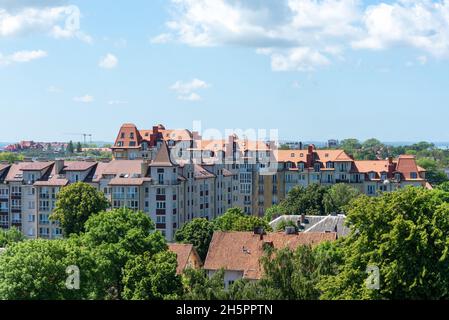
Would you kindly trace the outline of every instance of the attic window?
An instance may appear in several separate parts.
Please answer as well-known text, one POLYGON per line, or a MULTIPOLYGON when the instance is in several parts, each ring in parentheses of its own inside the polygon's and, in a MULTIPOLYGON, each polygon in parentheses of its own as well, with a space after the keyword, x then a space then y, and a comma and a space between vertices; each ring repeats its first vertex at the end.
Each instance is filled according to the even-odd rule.
POLYGON ((295 157, 295 153, 291 153, 291 157, 294 158, 295 157))
POLYGON ((411 179, 417 179, 417 177, 418 177, 416 172, 411 172, 410 175, 411 179))
POLYGON ((300 157, 304 157, 304 154, 302 153, 300 153, 300 157))
POLYGON ((328 152, 327 154, 326 152, 325 157, 328 158, 329 156, 328 152))

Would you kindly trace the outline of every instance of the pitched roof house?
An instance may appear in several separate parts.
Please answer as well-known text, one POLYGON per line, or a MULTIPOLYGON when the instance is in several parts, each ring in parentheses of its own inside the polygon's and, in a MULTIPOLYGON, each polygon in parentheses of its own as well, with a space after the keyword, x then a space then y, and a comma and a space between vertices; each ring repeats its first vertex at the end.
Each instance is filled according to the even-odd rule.
POLYGON ((188 268, 198 269, 202 266, 202 262, 196 250, 192 244, 186 244, 172 243, 168 244, 169 250, 173 252, 177 255, 177 260, 178 264, 177 269, 177 274, 181 274, 188 268))

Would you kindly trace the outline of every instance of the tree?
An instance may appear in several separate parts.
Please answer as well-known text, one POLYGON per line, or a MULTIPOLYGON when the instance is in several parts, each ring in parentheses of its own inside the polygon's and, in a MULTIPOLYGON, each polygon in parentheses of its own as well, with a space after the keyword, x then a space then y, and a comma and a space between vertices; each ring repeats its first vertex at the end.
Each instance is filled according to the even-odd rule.
POLYGON ((437 188, 439 190, 446 191, 444 192, 449 192, 449 181, 445 181, 447 182, 444 182, 438 185, 437 188))
POLYGON ((78 141, 76 148, 77 153, 82 153, 82 148, 83 150, 82 146, 83 145, 79 142, 78 141))
POLYGON ((286 198, 280 204, 280 206, 284 207, 286 212, 291 215, 306 214, 313 215, 317 215, 324 214, 325 210, 323 202, 324 197, 327 192, 328 187, 322 186, 318 184, 311 184, 305 188, 301 186, 294 187, 288 194, 286 198))
POLYGON ((98 281, 102 284, 98 286, 97 294, 97 298, 116 299, 122 298, 123 284, 123 270, 128 262, 145 253, 151 256, 168 249, 165 239, 160 232, 155 232, 155 226, 151 219, 144 213, 139 211, 136 212, 126 208, 121 208, 99 213, 90 217, 85 224, 85 232, 79 236, 79 240, 82 245, 92 251, 97 262, 101 277, 98 281))
POLYGON ((264 276, 261 282, 261 287, 271 290, 272 299, 293 300, 315 300, 319 298, 320 292, 317 286, 321 276, 320 271, 322 270, 320 267, 321 261, 310 246, 300 246, 294 251, 287 248, 275 251, 264 256, 261 261, 263 266, 264 276))
POLYGON ((54 212, 50 217, 53 220, 59 220, 65 236, 69 236, 72 234, 78 234, 84 231, 84 225, 90 216, 97 213, 105 210, 109 207, 109 203, 103 193, 99 191, 94 187, 82 182, 78 182, 62 189, 58 194, 54 212))
POLYGON ((208 250, 210 242, 212 238, 214 230, 214 225, 206 219, 202 218, 198 218, 191 221, 185 224, 179 229, 176 232, 175 237, 175 241, 182 243, 187 243, 193 245, 197 251, 201 259, 204 261, 207 255, 208 250))
POLYGON ((426 178, 429 183, 433 185, 437 185, 442 183, 448 181, 449 179, 445 173, 441 170, 438 167, 438 165, 436 161, 428 158, 425 158, 417 160, 417 164, 423 168, 426 169, 426 178))
POLYGON ((394 192, 384 193, 378 197, 362 196, 353 201, 347 215, 347 221, 351 226, 351 233, 341 241, 342 264, 338 274, 325 277, 320 283, 323 299, 448 299, 449 293, 447 286, 449 282, 449 275, 447 271, 449 267, 449 194, 443 191, 412 187, 408 187, 394 192), (366 268, 373 266, 379 269, 379 290, 370 289, 366 284, 368 276, 366 268))
POLYGON ((323 201, 324 206, 326 214, 337 213, 341 213, 345 212, 349 203, 354 199, 361 195, 361 192, 347 184, 339 183, 341 184, 336 184, 332 186, 324 196, 323 201))
POLYGON ((18 161, 22 161, 24 159, 23 155, 15 153, 9 152, 1 152, 0 155, 0 161, 5 161, 11 164, 18 161))
POLYGON ((220 270, 216 272, 210 277, 209 277, 204 269, 197 270, 189 268, 185 270, 183 278, 184 295, 183 298, 185 300, 227 300, 227 293, 224 286, 224 271, 220 270))
POLYGON ((285 231, 286 227, 294 227, 298 232, 298 227, 294 221, 290 220, 281 220, 276 226, 276 230, 274 231, 285 231))
POLYGON ((72 141, 71 140, 68 144, 67 149, 68 154, 74 154, 75 150, 74 145, 72 141))
POLYGON ((246 215, 240 208, 231 208, 226 211, 223 215, 218 217, 212 221, 215 230, 220 231, 253 231, 256 227, 260 227, 267 231, 271 231, 271 227, 265 219, 253 216, 246 215))
POLYGON ((18 243, 10 247, 0 257, 0 300, 50 300, 73 299, 89 299, 96 277, 93 272, 95 263, 89 253, 67 240, 31 240, 18 243), (78 266, 80 273, 80 285, 78 290, 67 288, 66 281, 70 274, 66 272, 69 266, 78 266))
POLYGON ((180 276, 176 275, 177 263, 177 258, 175 253, 167 251, 162 251, 152 256, 148 251, 141 255, 137 256, 133 259, 129 260, 126 265, 123 272, 123 282, 124 286, 123 295, 124 299, 133 300, 162 300, 179 298, 182 294, 182 285, 180 276))
POLYGON ((287 215, 288 213, 285 207, 281 205, 273 205, 273 206, 269 208, 265 211, 264 218, 266 221, 270 222, 276 218, 283 215, 287 215))
POLYGON ((0 230, 0 248, 5 247, 24 240, 25 238, 22 232, 13 226, 12 228, 11 228, 7 230, 0 230))

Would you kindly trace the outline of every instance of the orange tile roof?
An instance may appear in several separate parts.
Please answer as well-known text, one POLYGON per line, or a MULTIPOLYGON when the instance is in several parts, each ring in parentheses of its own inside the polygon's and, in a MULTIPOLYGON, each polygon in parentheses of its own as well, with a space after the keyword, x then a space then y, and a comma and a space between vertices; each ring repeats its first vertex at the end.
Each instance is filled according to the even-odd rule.
POLYGON ((355 160, 354 163, 356 170, 360 173, 364 173, 375 172, 379 174, 383 172, 388 172, 389 161, 387 160, 355 160))
MULTIPOLYGON (((319 161, 324 163, 330 161, 330 162, 347 161, 353 161, 353 159, 347 155, 344 150, 314 150, 315 157, 315 161, 319 161)), ((308 150, 278 150, 274 152, 278 162, 292 162, 296 163, 303 162, 307 162, 307 158, 308 150)))
POLYGON ((215 232, 212 239, 204 266, 205 270, 218 270, 222 268, 226 270, 243 271, 243 278, 255 279, 259 279, 263 276, 263 271, 260 265, 260 259, 264 254, 264 244, 272 245, 276 249, 288 248, 294 249, 301 245, 316 245, 324 241, 333 241, 337 239, 337 233, 300 233, 293 235, 288 235, 284 233, 270 233, 264 236, 261 240, 259 235, 256 235, 252 232, 215 232))
POLYGON ((192 244, 188 244, 170 243, 168 246, 169 250, 173 252, 177 255, 177 263, 178 261, 177 270, 177 274, 182 274, 188 265, 190 255, 196 255, 199 262, 201 260, 198 255, 192 244))

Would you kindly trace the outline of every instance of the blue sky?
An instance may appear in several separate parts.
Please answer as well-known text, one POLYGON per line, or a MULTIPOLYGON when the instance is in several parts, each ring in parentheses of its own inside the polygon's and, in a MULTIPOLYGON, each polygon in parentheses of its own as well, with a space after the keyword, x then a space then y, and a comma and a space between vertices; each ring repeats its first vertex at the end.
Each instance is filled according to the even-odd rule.
POLYGON ((113 141, 121 123, 132 122, 144 129, 160 122, 171 128, 191 128, 193 120, 201 120, 203 128, 279 129, 281 139, 314 140, 354 137, 361 139, 376 137, 385 141, 413 141, 418 140, 449 141, 447 126, 449 115, 449 3, 419 0, 358 2, 351 0, 313 0, 239 1, 235 0, 111 1, 100 0, 68 1, 61 0, 23 1, 0 0, 0 118, 0 142, 30 139, 46 141, 80 139, 78 133, 92 133, 95 140, 113 141), (67 24, 67 19, 75 17, 78 9, 81 15, 79 26, 67 24))

